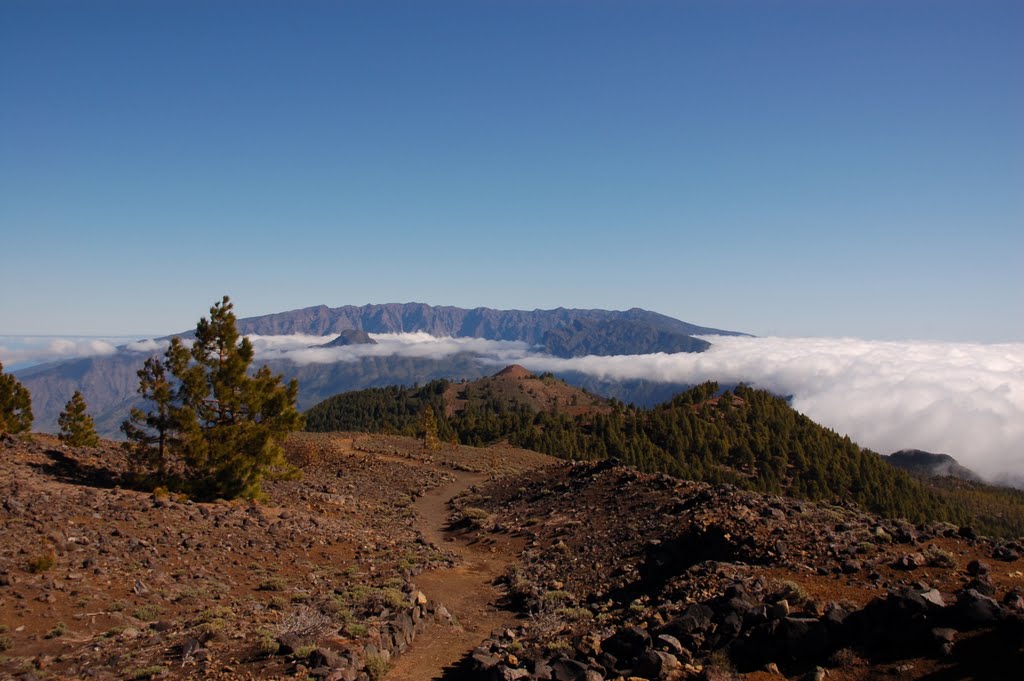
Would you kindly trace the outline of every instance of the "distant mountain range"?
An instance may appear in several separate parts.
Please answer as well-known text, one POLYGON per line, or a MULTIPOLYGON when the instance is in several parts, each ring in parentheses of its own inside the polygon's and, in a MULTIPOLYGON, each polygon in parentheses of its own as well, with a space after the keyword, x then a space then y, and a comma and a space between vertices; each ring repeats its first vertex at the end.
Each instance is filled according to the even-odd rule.
MULTIPOLYGON (((710 347, 710 343, 693 335, 745 335, 737 332, 699 326, 639 308, 624 311, 565 309, 523 311, 482 308, 469 309, 411 303, 336 307, 320 306, 237 320, 243 334, 341 336, 329 345, 359 345, 374 341, 367 334, 423 332, 440 337, 463 337, 522 342, 557 357, 688 352, 700 352, 710 347)), ((102 434, 117 437, 119 425, 136 402, 137 372, 148 354, 121 347, 116 354, 59 361, 14 372, 32 394, 36 430, 55 432, 58 414, 76 389, 82 392, 102 434)), ((475 379, 491 373, 494 367, 482 365, 472 353, 461 353, 441 359, 398 356, 371 356, 339 363, 298 365, 286 359, 266 362, 274 371, 299 381, 299 407, 305 409, 335 393, 375 386, 423 383, 436 379, 475 379)), ((640 404, 653 404, 686 386, 657 384, 644 381, 622 383, 569 374, 566 378, 582 381, 588 389, 640 404)), ((177 335, 191 337, 192 330, 177 335)))

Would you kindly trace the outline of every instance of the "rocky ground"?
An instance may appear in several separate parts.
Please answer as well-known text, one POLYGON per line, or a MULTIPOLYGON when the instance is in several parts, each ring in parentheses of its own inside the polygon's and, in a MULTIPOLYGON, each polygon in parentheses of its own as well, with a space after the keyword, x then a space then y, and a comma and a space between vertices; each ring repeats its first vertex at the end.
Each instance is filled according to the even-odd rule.
POLYGON ((0 678, 308 678, 382 678, 393 654, 406 649, 423 621, 451 621, 446 609, 418 591, 413 581, 420 572, 450 565, 453 554, 426 540, 415 524, 414 502, 429 490, 454 482, 461 471, 513 474, 551 461, 546 456, 505 447, 482 450, 464 447, 426 453, 416 440, 380 436, 295 434, 287 444, 289 456, 304 472, 300 480, 268 482, 266 501, 198 503, 168 495, 121 489, 117 483, 129 464, 118 445, 107 442, 96 448, 72 449, 45 435, 0 440, 0 678))
POLYGON ((516 604, 531 615, 525 623, 494 636, 472 654, 475 673, 503 679, 702 678, 768 678, 850 679, 889 678, 948 679, 1015 678, 1024 663, 1024 563, 1019 542, 987 540, 968 528, 883 521, 849 506, 821 505, 635 472, 606 462, 520 475, 515 485, 494 484, 458 498, 457 522, 480 543, 525 542, 520 561, 504 576, 516 604))
POLYGON ((265 501, 201 503, 117 486, 129 463, 116 443, 74 450, 47 436, 0 439, 0 679, 307 678, 347 681, 492 678, 567 681, 607 679, 932 679, 1014 678, 1024 662, 1024 548, 1018 541, 992 541, 965 527, 884 521, 850 506, 822 505, 646 474, 610 463, 567 465, 512 447, 425 449, 408 437, 296 433, 287 444, 288 456, 303 472, 301 479, 268 482, 265 501))

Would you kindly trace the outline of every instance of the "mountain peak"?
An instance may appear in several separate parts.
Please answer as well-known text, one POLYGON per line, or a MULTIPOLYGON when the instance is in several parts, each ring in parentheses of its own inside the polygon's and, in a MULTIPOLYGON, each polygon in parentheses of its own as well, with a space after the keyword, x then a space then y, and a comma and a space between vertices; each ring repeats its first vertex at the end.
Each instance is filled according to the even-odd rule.
POLYGON ((535 378, 535 375, 529 370, 518 364, 514 364, 507 366, 496 374, 493 376, 498 377, 520 378, 522 379, 531 378, 535 378))

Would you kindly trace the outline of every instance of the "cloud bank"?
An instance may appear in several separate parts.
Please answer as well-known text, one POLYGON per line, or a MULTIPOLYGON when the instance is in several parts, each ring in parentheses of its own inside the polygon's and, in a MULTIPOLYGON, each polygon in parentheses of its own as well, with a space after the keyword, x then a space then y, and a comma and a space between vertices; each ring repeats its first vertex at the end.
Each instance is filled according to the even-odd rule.
POLYGON ((0 336, 0 361, 5 365, 5 370, 25 367, 51 361, 81 357, 111 355, 117 352, 117 345, 131 339, 120 337, 101 337, 5 336, 0 336))
MULTIPOLYGON (((284 360, 302 365, 360 361, 365 358, 397 356, 424 359, 442 359, 463 353, 474 355, 481 364, 498 368, 516 362, 536 371, 579 372, 610 380, 643 379, 658 382, 694 384, 712 379, 724 384, 745 383, 793 398, 793 406, 814 420, 854 439, 857 443, 883 453, 910 447, 951 454, 965 465, 988 477, 1006 473, 1024 475, 1024 343, 990 344, 923 342, 880 342, 855 339, 706 337, 713 345, 705 353, 593 356, 566 359, 550 356, 519 341, 499 341, 471 338, 437 338, 425 333, 370 334, 378 344, 320 347, 338 336, 249 336, 259 361, 284 360)), ((107 338, 68 338, 0 336, 0 359, 7 369, 68 357, 113 354, 118 339, 132 352, 158 355, 167 345, 166 341, 107 338)))
POLYGON ((706 353, 574 358, 530 357, 520 362, 533 370, 574 371, 612 379, 644 379, 667 382, 694 383, 710 380, 728 383, 744 382, 780 394, 793 396, 793 406, 814 420, 854 439, 860 444, 885 454, 905 447, 948 453, 986 477, 1008 472, 1024 475, 1024 344, 997 345, 920 342, 878 342, 853 339, 705 337, 713 344, 706 353))
POLYGON ((827 338, 794 338, 704 337, 713 344, 705 353, 593 356, 565 359, 543 354, 519 341, 494 341, 470 338, 436 338, 424 333, 371 335, 379 344, 326 348, 309 346, 328 342, 335 337, 250 337, 261 359, 285 359, 301 364, 355 361, 365 357, 396 356, 441 359, 459 353, 473 353, 481 363, 497 366, 515 362, 536 371, 579 372, 610 380, 643 379, 657 382, 694 384, 713 379, 726 385, 742 382, 793 398, 793 406, 816 421, 850 437, 862 445, 885 454, 907 447, 952 454, 963 464, 989 477, 1004 473, 1024 474, 1024 344, 979 344, 906 341, 890 342, 827 338))
POLYGON ((435 337, 425 333, 402 333, 398 334, 370 334, 377 344, 362 344, 333 347, 309 347, 313 345, 322 346, 338 336, 248 336, 260 360, 286 359, 300 365, 358 361, 363 358, 396 356, 423 359, 442 359, 461 353, 474 354, 486 363, 516 362, 530 355, 528 343, 520 341, 501 341, 464 337, 435 337))

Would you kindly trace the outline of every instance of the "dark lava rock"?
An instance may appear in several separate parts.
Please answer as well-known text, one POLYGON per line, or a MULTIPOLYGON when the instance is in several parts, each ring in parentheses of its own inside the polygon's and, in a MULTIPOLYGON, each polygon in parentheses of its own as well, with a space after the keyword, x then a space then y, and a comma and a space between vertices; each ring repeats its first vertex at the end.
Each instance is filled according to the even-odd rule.
POLYGON ((628 663, 634 661, 647 649, 651 647, 651 639, 649 633, 637 627, 628 626, 620 629, 612 636, 601 643, 601 648, 617 658, 628 663))
POLYGON ((969 588, 959 592, 956 607, 956 611, 962 623, 975 626, 982 626, 991 624, 998 620, 1001 613, 1001 609, 994 599, 980 593, 974 589, 969 588))

